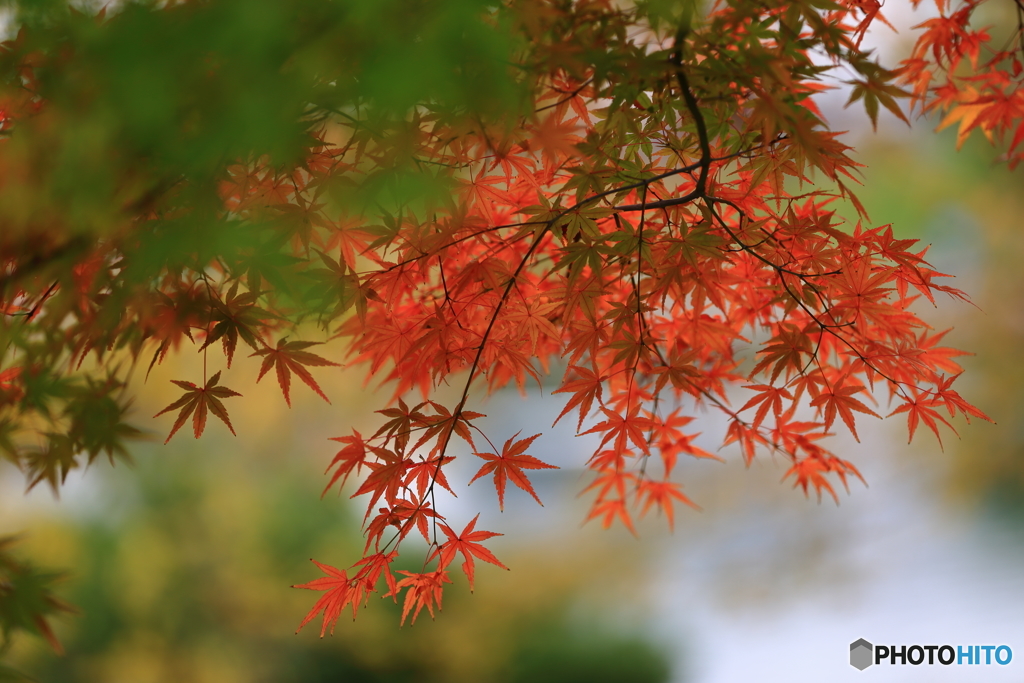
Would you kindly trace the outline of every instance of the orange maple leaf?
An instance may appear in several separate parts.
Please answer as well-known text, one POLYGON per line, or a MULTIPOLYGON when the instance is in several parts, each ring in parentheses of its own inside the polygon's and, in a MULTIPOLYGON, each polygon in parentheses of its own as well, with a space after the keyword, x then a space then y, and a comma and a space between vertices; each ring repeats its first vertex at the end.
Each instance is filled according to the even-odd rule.
POLYGON ((833 498, 837 505, 839 501, 836 492, 824 475, 831 471, 827 463, 816 457, 808 457, 794 463, 784 476, 783 480, 791 476, 795 477, 794 488, 799 485, 807 496, 809 495, 808 488, 809 483, 814 486, 820 503, 823 490, 827 491, 833 498))
POLYGON ((339 451, 329 465, 326 471, 329 472, 331 468, 337 466, 337 470, 324 490, 322 496, 340 479, 343 487, 349 476, 354 472, 358 474, 365 463, 367 446, 365 441, 357 430, 353 430, 354 437, 331 437, 330 439, 347 445, 339 451))
POLYGON ((942 445, 941 438, 938 428, 938 422, 942 422, 956 434, 956 429, 935 409, 944 405, 942 401, 915 396, 906 398, 904 403, 891 412, 889 416, 905 412, 907 413, 909 437, 908 443, 912 440, 919 422, 923 422, 936 436, 941 449, 942 445))
POLYGON ((620 518, 622 522, 635 537, 636 531, 633 525, 631 516, 627 508, 625 499, 619 498, 614 499, 597 500, 588 514, 585 521, 601 516, 603 516, 602 523, 603 528, 608 529, 614 521, 616 517, 620 518))
POLYGON ((291 587, 322 591, 327 591, 314 605, 297 628, 296 634, 322 611, 323 619, 320 637, 323 637, 329 624, 333 635, 335 625, 342 611, 349 603, 353 604, 353 614, 357 606, 353 599, 354 594, 347 573, 334 567, 320 563, 311 559, 311 561, 327 575, 304 584, 295 585, 291 587))
POLYGON ((628 416, 623 416, 616 412, 602 406, 601 409, 609 419, 599 423, 583 434, 588 434, 598 432, 605 432, 601 443, 602 447, 614 439, 614 449, 621 451, 627 449, 628 445, 627 441, 632 443, 644 453, 649 453, 649 447, 645 431, 655 427, 655 422, 649 418, 640 416, 640 406, 635 406, 628 416))
POLYGON ((407 578, 400 580, 394 590, 384 597, 389 597, 403 588, 408 588, 404 601, 401 622, 403 626, 408 614, 412 611, 411 623, 414 624, 417 617, 425 606, 433 619, 434 617, 434 605, 440 611, 444 583, 451 583, 446 571, 441 570, 424 573, 414 573, 401 570, 397 573, 405 574, 407 578))
POLYGON ((499 499, 499 507, 503 512, 504 493, 507 480, 511 480, 516 486, 529 493, 539 504, 543 505, 523 469, 558 469, 558 467, 545 463, 534 457, 523 453, 540 434, 536 434, 526 439, 515 441, 518 433, 506 441, 500 454, 474 452, 474 454, 488 461, 480 469, 470 481, 470 484, 487 474, 494 473, 494 482, 499 499))
POLYGON ((669 481, 656 481, 645 479, 638 484, 638 497, 644 499, 644 504, 640 514, 642 519, 653 505, 664 511, 669 525, 670 530, 674 530, 674 506, 673 499, 678 500, 695 509, 699 510, 701 508, 681 492, 681 484, 669 481))
POLYGON ((835 474, 849 492, 847 476, 851 474, 861 480, 866 486, 866 482, 861 474, 851 463, 829 455, 816 454, 797 461, 793 465, 783 476, 783 480, 791 476, 795 477, 794 488, 799 485, 808 497, 808 485, 814 485, 820 504, 823 490, 827 491, 838 505, 839 501, 834 489, 825 477, 830 473, 835 474))
POLYGON ((606 378, 599 375, 588 368, 574 365, 570 365, 566 373, 575 372, 581 377, 570 381, 565 381, 561 387, 551 393, 572 393, 573 395, 556 419, 553 426, 575 407, 579 407, 579 418, 577 432, 581 429, 583 421, 590 412, 594 398, 601 404, 602 384, 606 378))
POLYGON ((793 396, 787 389, 768 385, 757 384, 753 385, 746 385, 742 388, 755 390, 759 393, 747 401, 738 412, 742 412, 760 403, 753 422, 753 427, 757 428, 767 416, 767 412, 771 409, 776 419, 783 411, 783 398, 793 401, 793 396))
POLYGON ((993 138, 990 124, 985 126, 983 117, 979 119, 990 105, 986 102, 981 101, 977 91, 972 87, 968 86, 959 96, 960 103, 950 108, 943 120, 936 129, 937 132, 951 126, 959 121, 957 136, 956 149, 960 149, 974 128, 979 127, 991 143, 993 138))
POLYGON ((471 592, 474 588, 474 555, 480 559, 508 570, 490 551, 480 544, 481 541, 504 534, 487 531, 473 531, 479 516, 479 513, 464 529, 461 534, 456 535, 454 531, 445 524, 439 526, 448 539, 435 552, 432 557, 440 557, 439 566, 443 568, 448 566, 452 561, 457 553, 461 552, 465 560, 461 566, 468 579, 471 592))
POLYGON ((859 443, 859 437, 856 431, 853 410, 881 418, 878 414, 870 409, 853 395, 865 391, 863 386, 857 384, 843 385, 846 380, 845 376, 835 382, 831 388, 822 389, 820 394, 810 401, 811 405, 823 410, 826 431, 830 428, 838 414, 850 430, 855 438, 859 443))

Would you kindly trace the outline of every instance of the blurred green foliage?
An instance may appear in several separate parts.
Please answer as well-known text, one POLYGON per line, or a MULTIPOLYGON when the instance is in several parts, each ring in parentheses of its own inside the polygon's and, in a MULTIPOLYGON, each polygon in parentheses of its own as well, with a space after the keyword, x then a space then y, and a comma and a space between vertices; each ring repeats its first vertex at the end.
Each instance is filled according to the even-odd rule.
MULTIPOLYGON (((0 537, 0 658, 9 650, 18 631, 43 636, 57 652, 62 653, 62 648, 47 619, 63 612, 74 612, 73 608, 54 593, 54 585, 65 577, 62 573, 42 570, 14 554, 11 550, 17 539, 11 536, 0 537)), ((0 664, 0 681, 19 681, 25 679, 24 675, 12 668, 0 664)))
MULTIPOLYGON (((437 109, 466 112, 485 118, 519 107, 522 94, 510 66, 515 45, 500 13, 489 11, 484 0, 381 0, 376 2, 308 0, 224 0, 180 3, 126 2, 100 16, 73 10, 65 2, 8 2, 17 36, 0 55, 0 101, 7 116, 16 117, 19 135, 7 130, 0 213, 9 229, 29 238, 33 232, 103 235, 117 229, 126 217, 174 191, 181 218, 165 232, 174 232, 173 253, 221 251, 225 246, 216 182, 228 162, 265 157, 275 166, 298 165, 307 157, 314 125, 330 115, 357 116, 370 128, 403 120, 416 103, 429 102, 437 109)), ((394 155, 392 172, 414 178, 422 175, 401 152, 394 155)))

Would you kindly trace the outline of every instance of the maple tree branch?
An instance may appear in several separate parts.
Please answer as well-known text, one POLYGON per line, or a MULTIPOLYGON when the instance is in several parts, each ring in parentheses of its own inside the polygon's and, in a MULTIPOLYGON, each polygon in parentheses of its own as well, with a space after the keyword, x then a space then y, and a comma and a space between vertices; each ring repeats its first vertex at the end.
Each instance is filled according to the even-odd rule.
MULTIPOLYGON (((854 344, 834 330, 848 327, 856 327, 855 321, 843 323, 835 322, 831 324, 821 321, 790 288, 782 274, 789 274, 799 278, 807 284, 821 303, 824 311, 834 318, 830 307, 821 298, 820 292, 814 284, 806 281, 806 277, 813 277, 838 275, 841 271, 832 271, 819 274, 801 274, 776 265, 772 263, 753 250, 744 248, 760 260, 773 268, 779 276, 780 282, 792 299, 824 332, 828 332, 848 346, 861 361, 880 376, 888 381, 899 391, 900 395, 910 400, 905 391, 904 386, 911 386, 915 389, 927 393, 933 393, 928 390, 912 384, 901 383, 879 369, 866 358, 854 344)), ((724 203, 729 205, 743 215, 743 211, 731 201, 720 198, 708 196, 707 200, 712 204, 716 202, 724 203)), ((712 212, 719 220, 723 227, 737 243, 743 246, 742 242, 735 236, 712 206, 712 212)))
MULTIPOLYGON (((662 209, 689 203, 700 197, 705 195, 695 190, 683 196, 659 200, 652 202, 633 204, 617 205, 610 207, 613 211, 622 212, 632 212, 656 209, 662 209)), ((649 184, 674 175, 691 172, 700 169, 703 164, 703 159, 687 166, 651 178, 644 182, 649 184)), ((747 156, 757 148, 747 148, 742 150, 718 157, 711 157, 710 164, 747 156)), ((788 138, 786 134, 780 134, 766 146, 770 147, 788 138)), ((639 187, 642 183, 620 187, 617 191, 623 191, 639 187)))
MULTIPOLYGON (((703 160, 655 175, 650 178, 640 180, 634 183, 623 185, 591 195, 581 200, 558 215, 555 220, 560 219, 571 212, 605 197, 634 189, 648 186, 653 183, 678 175, 692 172, 701 168, 703 160)), ((439 251, 479 236, 504 229, 522 227, 529 225, 548 225, 553 221, 523 221, 515 223, 492 226, 454 239, 430 252, 424 253, 393 264, 382 270, 374 271, 363 271, 365 275, 372 276, 379 273, 385 273, 434 255, 439 251)), ((693 201, 698 196, 692 193, 687 196, 648 203, 612 206, 612 210, 620 212, 629 212, 668 207, 693 201)), ((714 162, 724 161, 750 154, 754 148, 749 148, 711 159, 714 162)), ((785 134, 781 134, 769 144, 773 145, 787 138, 785 134)), ((529 233, 524 233, 520 239, 529 233)))
MULTIPOLYGON (((859 359, 880 376, 890 382, 904 398, 911 400, 904 388, 905 384, 894 379, 871 363, 855 345, 834 330, 843 327, 856 327, 855 320, 848 323, 830 325, 822 322, 816 316, 790 288, 780 274, 780 282, 790 296, 797 304, 823 331, 832 335, 849 347, 859 359)), ((916 389, 921 390, 915 385, 906 384, 906 386, 912 386, 916 389)), ((831 309, 826 310, 831 316, 831 309)))
MULTIPOLYGON (((823 331, 831 334, 848 346, 856 354, 858 358, 874 371, 899 389, 901 394, 906 397, 901 384, 873 365, 865 357, 853 344, 844 337, 835 332, 833 328, 855 327, 855 322, 840 323, 836 322, 831 324, 821 321, 791 289, 782 274, 789 274, 799 278, 812 289, 822 304, 824 311, 831 316, 831 308, 820 298, 820 294, 813 283, 806 282, 806 277, 813 277, 838 274, 842 271, 835 271, 818 274, 812 274, 804 275, 784 268, 772 263, 752 249, 748 249, 729 228, 713 207, 714 201, 726 203, 743 215, 742 210, 729 200, 713 197, 708 197, 712 212, 719 220, 724 230, 739 244, 751 254, 774 269, 779 276, 780 282, 792 299, 823 331)), ((811 360, 816 360, 817 352, 811 356, 811 360)), ((818 344, 820 347, 820 336, 818 344)))
MULTIPOLYGON (((454 239, 430 252, 424 253, 395 263, 382 270, 365 271, 361 274, 371 277, 380 273, 385 273, 434 255, 439 251, 486 234, 509 228, 519 228, 531 225, 546 225, 551 221, 522 221, 522 222, 492 226, 454 239)), ((590 196, 580 201, 558 216, 559 219, 568 213, 607 196, 647 186, 653 183, 678 175, 692 172, 701 168, 703 162, 699 161, 688 165, 667 171, 631 184, 623 185, 590 196)), ((616 212, 631 212, 663 208, 691 202, 699 196, 691 193, 683 197, 661 200, 654 202, 609 207, 616 212)), ((750 154, 754 148, 749 148, 711 159, 712 163, 724 161, 750 154)), ((780 134, 768 144, 773 145, 787 138, 785 134, 780 134)), ((526 237, 525 233, 518 238, 526 237)))
POLYGON ((812 363, 816 363, 824 376, 824 372, 818 359, 821 346, 824 336, 824 332, 819 332, 817 342, 816 340, 815 348, 808 361, 801 370, 799 374, 802 376, 806 375, 812 363))
POLYGON ((44 304, 49 298, 53 292, 59 285, 59 280, 55 280, 37 301, 30 311, 19 314, 17 313, 8 315, 15 316, 25 316, 25 323, 31 321, 36 315, 44 304))
MULTIPOLYGON (((639 347, 646 348, 646 343, 644 339, 646 327, 646 322, 642 313, 641 283, 643 259, 643 232, 646 213, 642 211, 637 230, 637 271, 634 278, 634 294, 636 298, 637 342, 639 347)), ((638 349, 629 378, 630 401, 632 401, 632 388, 636 378, 637 371, 640 361, 640 353, 638 349)), ((641 204, 646 201, 648 185, 642 187, 641 204)), ((631 411, 631 405, 627 404, 626 409, 627 416, 631 411)))
POLYGON ((571 100, 586 88, 593 80, 592 76, 581 83, 579 87, 572 91, 567 93, 567 92, 554 88, 551 90, 567 95, 565 98, 554 103, 537 108, 534 111, 535 113, 551 109, 571 100))
POLYGON ((694 120, 701 152, 700 171, 695 190, 696 196, 704 196, 712 158, 708 133, 705 120, 690 86, 689 82, 682 65, 682 53, 687 31, 685 27, 680 27, 675 39, 675 48, 671 55, 671 61, 675 67, 675 74, 687 107, 694 120))
MULTIPOLYGON (((712 213, 718 220, 723 230, 727 232, 732 240, 744 251, 749 253, 778 272, 792 275, 806 282, 806 278, 839 275, 842 270, 830 271, 819 273, 802 273, 790 270, 782 266, 777 265, 758 253, 754 247, 746 244, 732 231, 721 216, 714 210, 714 202, 723 203, 728 205, 738 212, 741 216, 749 218, 741 208, 729 200, 713 196, 705 197, 712 213)), ((757 244, 764 243, 769 237, 757 244)), ((811 283, 806 284, 813 287, 811 283)))
MULTIPOLYGON (((509 279, 482 335, 458 404, 452 414, 451 424, 447 429, 439 449, 438 467, 429 485, 428 491, 433 501, 434 489, 441 465, 457 421, 465 407, 471 386, 476 376, 482 355, 493 329, 508 298, 520 275, 541 243, 556 223, 571 212, 611 194, 639 187, 646 188, 651 181, 694 170, 693 166, 662 173, 659 178, 646 179, 630 186, 621 187, 595 194, 578 202, 544 223, 544 228, 537 232, 533 241, 509 279)), ((417 509, 423 506, 426 496, 417 509)))
POLYGON ((644 204, 621 205, 612 207, 615 210, 621 212, 629 212, 651 210, 667 208, 690 203, 699 198, 705 195, 701 192, 694 190, 684 196, 656 201, 644 204))

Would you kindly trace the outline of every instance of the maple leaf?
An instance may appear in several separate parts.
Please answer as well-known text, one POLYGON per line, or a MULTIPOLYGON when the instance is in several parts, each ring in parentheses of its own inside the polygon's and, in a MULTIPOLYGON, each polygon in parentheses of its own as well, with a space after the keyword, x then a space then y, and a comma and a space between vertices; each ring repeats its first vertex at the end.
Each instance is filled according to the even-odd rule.
POLYGON ((581 377, 570 381, 565 381, 561 387, 551 393, 573 393, 572 397, 567 403, 552 425, 556 425, 563 417, 575 407, 579 407, 579 417, 577 430, 581 429, 583 421, 590 413, 592 402, 596 398, 600 404, 604 377, 599 376, 588 368, 570 365, 566 374, 574 372, 581 377))
POLYGON ((938 430, 938 421, 944 424, 956 434, 956 430, 952 426, 935 408, 945 405, 943 401, 916 396, 909 396, 904 398, 904 403, 891 412, 889 416, 907 412, 909 438, 908 443, 912 440, 919 422, 923 422, 935 435, 942 448, 941 436, 938 430))
POLYGON ((638 485, 638 498, 645 500, 641 512, 641 518, 645 516, 652 505, 664 511, 669 525, 670 530, 674 530, 674 514, 673 499, 680 501, 693 508, 699 510, 700 508, 681 492, 681 486, 678 482, 664 481, 656 481, 644 478, 638 485))
POLYGON ((431 456, 447 447, 447 443, 452 433, 458 436, 468 443, 471 447, 475 447, 472 437, 470 420, 487 416, 477 412, 462 410, 454 415, 444 406, 432 401, 428 401, 437 413, 431 416, 424 416, 420 419, 420 423, 426 426, 419 440, 413 445, 413 450, 417 449, 426 442, 438 436, 441 437, 431 450, 431 456))
POLYGON ((427 402, 421 403, 410 409, 401 397, 398 398, 399 408, 387 408, 376 412, 392 419, 387 422, 373 435, 376 437, 386 433, 388 438, 394 438, 396 442, 396 450, 404 453, 413 427, 425 424, 427 416, 419 411, 427 402))
POLYGON ((847 378, 844 376, 834 382, 830 388, 822 389, 818 396, 810 401, 811 406, 820 407, 824 406, 825 429, 827 430, 832 424, 837 414, 841 417, 859 443, 859 438, 856 431, 853 411, 864 413, 877 417, 881 417, 853 395, 865 391, 864 387, 858 384, 851 384, 844 386, 847 378))
POLYGON ((524 452, 541 434, 537 434, 522 440, 515 441, 520 432, 518 432, 504 443, 501 454, 474 452, 475 455, 487 461, 470 481, 470 485, 478 479, 493 472, 495 485, 499 500, 499 507, 503 512, 504 494, 507 480, 511 480, 516 486, 530 494, 539 504, 543 505, 523 469, 558 469, 558 467, 543 462, 524 452))
POLYGON ((381 462, 370 462, 364 463, 373 471, 352 496, 354 498, 369 492, 372 495, 368 508, 367 516, 382 495, 389 505, 396 501, 399 488, 403 486, 403 477, 407 469, 413 465, 412 461, 400 455, 382 448, 375 447, 371 449, 381 462))
POLYGON ((443 568, 449 566, 457 553, 462 553, 464 560, 462 567, 468 579, 471 593, 474 589, 474 556, 487 562, 508 570, 509 569, 479 542, 503 534, 487 531, 474 531, 475 525, 478 519, 478 513, 460 534, 456 534, 451 528, 444 524, 439 526, 448 539, 435 550, 432 557, 439 557, 439 567, 443 568))
POLYGON ((568 121, 560 121, 558 116, 550 115, 533 128, 534 137, 530 142, 541 148, 545 160, 550 164, 558 163, 563 156, 571 156, 578 153, 576 145, 580 140, 578 136, 574 134, 576 130, 576 120, 568 121))
POLYGON ((411 624, 414 624, 417 617, 425 606, 430 615, 434 619, 434 606, 440 611, 444 583, 451 583, 446 571, 440 570, 424 573, 414 573, 401 570, 397 573, 403 574, 407 577, 398 581, 395 589, 385 597, 395 594, 403 588, 407 589, 403 605, 401 624, 403 625, 410 612, 412 612, 411 624))
POLYGON ((403 485, 408 487, 415 482, 418 495, 423 496, 431 483, 435 482, 456 497, 445 475, 442 467, 454 460, 455 456, 446 456, 442 457, 434 457, 427 459, 423 459, 410 465, 406 476, 403 485))
POLYGON ((68 436, 61 434, 47 433, 48 440, 45 448, 30 450, 23 454, 25 467, 29 477, 28 491, 45 479, 55 494, 59 491, 59 484, 63 484, 70 470, 78 468, 79 464, 76 458, 76 446, 68 436))
POLYGON ((750 373, 751 378, 769 367, 773 366, 771 381, 774 382, 783 370, 800 372, 804 366, 803 355, 810 355, 812 351, 809 338, 794 326, 788 324, 780 327, 780 333, 769 341, 769 345, 758 352, 766 355, 758 363, 750 373))
POLYGON ((242 396, 237 392, 218 385, 221 373, 217 371, 202 388, 188 381, 171 380, 174 384, 187 391, 183 396, 159 412, 154 417, 180 408, 180 411, 165 442, 165 445, 183 425, 190 415, 193 417, 193 429, 195 438, 199 438, 205 429, 208 411, 227 425, 233 436, 235 432, 221 399, 234 396, 242 396))
POLYGON ((738 412, 742 412, 760 403, 753 422, 755 428, 759 426, 771 409, 776 419, 783 411, 783 399, 793 400, 793 396, 788 390, 768 385, 746 385, 742 388, 757 390, 758 394, 747 401, 738 412))
POLYGON ((295 632, 297 633, 320 613, 324 612, 320 637, 323 638, 329 625, 333 636, 335 625, 343 609, 349 604, 353 604, 353 616, 358 605, 353 600, 353 591, 346 572, 311 559, 311 561, 327 575, 313 580, 304 584, 295 585, 291 587, 321 591, 328 591, 320 597, 304 618, 295 632))
POLYGON ((404 539, 413 528, 418 528, 425 541, 430 542, 428 530, 428 518, 435 519, 445 519, 433 510, 428 503, 419 501, 415 494, 409 493, 410 499, 397 499, 392 508, 379 508, 379 514, 366 526, 366 535, 367 539, 364 549, 364 553, 372 545, 377 548, 385 532, 390 525, 398 530, 398 541, 404 539))
POLYGON ((367 291, 361 288, 358 276, 353 272, 346 272, 346 262, 344 257, 336 261, 320 250, 314 249, 327 268, 310 271, 305 274, 317 283, 304 294, 308 300, 319 301, 318 312, 332 321, 354 305, 359 316, 365 316, 367 291))
POLYGON ((963 371, 962 367, 951 359, 958 356, 969 355, 968 353, 951 348, 937 346, 938 342, 951 330, 946 330, 929 336, 923 331, 916 344, 922 350, 921 360, 926 363, 955 377, 960 375, 963 371))
POLYGON ((329 472, 332 467, 338 468, 323 491, 322 496, 340 479, 343 485, 354 471, 358 474, 365 462, 367 448, 366 442, 357 430, 353 430, 353 436, 347 437, 334 437, 330 439, 347 445, 337 453, 325 472, 329 472))
POLYGON ((597 500, 585 520, 586 521, 599 517, 603 517, 602 522, 602 528, 609 529, 616 518, 620 519, 631 533, 636 537, 636 531, 633 525, 632 518, 628 510, 625 498, 613 498, 615 499, 597 500))
POLYGON ((809 484, 814 486, 820 503, 823 490, 828 492, 838 505, 838 497, 834 489, 825 477, 831 470, 827 463, 816 457, 808 457, 796 462, 784 475, 783 480, 791 476, 795 477, 794 487, 799 485, 803 490, 805 495, 809 495, 808 490, 809 484))
POLYGON ((941 379, 937 384, 935 392, 936 397, 942 400, 949 411, 950 417, 954 417, 958 410, 963 414, 968 423, 970 422, 970 415, 993 423, 995 422, 983 412, 967 402, 961 397, 959 393, 950 388, 953 382, 959 377, 961 373, 957 374, 941 379))
POLYGON ((264 343, 258 329, 271 314, 255 305, 259 297, 253 292, 238 294, 238 282, 235 282, 223 302, 218 299, 213 300, 214 313, 211 322, 216 321, 200 350, 203 350, 221 338, 229 369, 231 365, 238 340, 240 337, 253 351, 258 351, 258 343, 264 343))
POLYGON ((858 470, 849 463, 834 456, 821 453, 816 453, 808 457, 796 461, 783 477, 783 480, 791 476, 795 477, 794 488, 799 485, 809 497, 808 486, 813 484, 820 504, 823 490, 829 493, 838 506, 839 501, 834 489, 826 478, 826 474, 834 474, 838 476, 845 488, 849 491, 847 475, 852 474, 866 484, 865 480, 858 470))
POLYGON ((391 596, 397 601, 397 583, 389 565, 398 557, 398 549, 387 553, 381 552, 365 557, 355 564, 353 568, 360 567, 354 579, 366 594, 375 590, 380 577, 383 574, 391 596))
POLYGON ((627 417, 602 406, 601 409, 609 419, 599 423, 583 434, 605 432, 601 443, 602 447, 614 439, 614 449, 619 450, 624 450, 628 447, 626 441, 631 442, 644 453, 650 452, 645 431, 653 428, 657 425, 654 420, 646 417, 640 417, 640 406, 636 406, 627 417))
POLYGON ((276 348, 265 347, 249 356, 264 356, 257 383, 272 367, 276 367, 278 382, 286 402, 290 406, 290 393, 291 373, 294 372, 308 386, 329 403, 331 403, 312 376, 304 366, 339 366, 336 362, 329 361, 315 354, 305 351, 309 347, 319 345, 319 342, 302 342, 298 341, 288 342, 286 337, 279 340, 276 348))
POLYGON ((868 62, 873 68, 869 70, 865 79, 861 80, 848 81, 847 83, 853 86, 850 97, 845 106, 852 104, 863 97, 866 111, 871 119, 873 128, 877 130, 878 105, 880 104, 909 126, 910 122, 904 114, 896 102, 896 98, 910 96, 907 92, 887 82, 896 76, 896 72, 887 71, 868 62))
POLYGON ((972 88, 968 88, 961 96, 962 103, 952 107, 936 129, 936 131, 941 131, 959 121, 956 146, 959 151, 973 129, 980 126, 983 132, 991 141, 992 137, 991 128, 982 124, 984 120, 982 116, 989 106, 988 102, 978 101, 977 92, 972 88))

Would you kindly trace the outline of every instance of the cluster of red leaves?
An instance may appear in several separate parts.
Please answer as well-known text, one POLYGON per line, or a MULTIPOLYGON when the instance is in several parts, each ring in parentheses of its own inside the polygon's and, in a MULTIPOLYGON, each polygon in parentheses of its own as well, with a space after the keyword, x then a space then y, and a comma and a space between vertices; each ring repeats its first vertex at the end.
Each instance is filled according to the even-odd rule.
MULTIPOLYGON (((1024 23, 1024 4, 1020 0, 1004 3, 988 3, 988 8, 1016 15, 1007 25, 1016 27, 1009 35, 992 35, 992 27, 978 28, 971 23, 986 0, 965 0, 958 2, 934 0, 939 16, 925 21, 916 28, 922 29, 910 58, 904 61, 901 80, 911 87, 915 103, 924 112, 941 112, 943 116, 939 130, 958 124, 957 143, 958 149, 974 130, 980 130, 990 142, 1006 145, 1003 157, 1012 169, 1024 160, 1024 23)), ((912 0, 915 8, 922 0, 912 0)))
MULTIPOLYGON (((412 211, 389 217, 387 249, 361 252, 375 265, 359 274, 360 288, 381 296, 367 302, 366 313, 341 323, 357 360, 394 383, 398 407, 380 412, 390 420, 368 440, 355 431, 331 463, 333 486, 366 466, 370 472, 354 495, 370 495, 368 515, 381 500, 386 504, 368 525, 367 559, 392 551, 415 527, 431 547, 439 568, 416 576, 415 609, 433 606, 457 538, 429 501, 435 483, 449 490, 450 437, 458 434, 485 463, 471 480, 492 474, 501 507, 507 479, 537 498, 525 470, 552 467, 525 452, 537 437, 510 439, 499 452, 477 452, 471 436, 477 414, 465 411, 466 393, 451 412, 430 400, 410 409, 400 397, 418 387, 426 397, 455 372, 468 373, 465 388, 479 376, 492 391, 514 381, 521 388, 563 358, 566 370, 556 393, 569 395, 558 420, 575 411, 579 434, 597 434, 601 441, 586 466, 594 473, 590 517, 633 528, 633 516, 658 509, 673 523, 673 503, 695 506, 673 477, 679 457, 716 458, 696 446, 682 402, 722 410, 730 422, 723 444, 737 443, 748 462, 760 449, 784 454, 793 462, 785 476, 804 489, 837 496, 830 478, 861 477, 855 466, 820 445, 839 419, 856 436, 856 414, 880 417, 869 405, 883 391, 893 414, 906 413, 911 438, 921 421, 937 435, 942 411, 988 419, 949 388, 961 371, 951 350, 911 311, 915 299, 962 293, 941 283, 913 240, 896 240, 890 227, 841 229, 828 192, 786 193, 787 178, 804 182, 811 166, 846 192, 843 177, 851 178, 854 165, 807 98, 796 105, 775 101, 764 76, 747 83, 713 78, 688 63, 687 74, 705 90, 692 107, 682 73, 668 75, 677 84, 672 103, 637 100, 631 107, 647 112, 670 107, 693 126, 676 141, 670 126, 625 135, 623 111, 597 105, 598 92, 585 77, 551 79, 537 103, 540 114, 504 140, 486 130, 455 130, 429 120, 418 121, 421 156, 460 169, 457 206, 424 217, 412 211), (717 134, 705 133, 713 101, 752 99, 734 119, 714 118, 717 134), (755 392, 738 410, 730 408, 730 384, 755 392), (751 334, 765 335, 752 367, 743 368, 751 334), (652 145, 630 165, 624 145, 652 145), (755 149, 742 148, 752 129, 760 133, 755 149), (427 533, 435 523, 448 540, 427 533), (801 404, 811 410, 810 418, 797 417, 801 404)), ((893 72, 865 67, 859 93, 873 119, 879 103, 898 112, 893 72)), ((750 16, 738 8, 722 7, 695 43, 720 56, 714 36, 747 31, 750 16)), ((364 571, 341 591, 368 590, 364 571)), ((320 602, 306 619, 324 609, 325 625, 338 614, 320 602)), ((814 92, 814 83, 789 83, 790 91, 814 92)))
MULTIPOLYGON (((889 401, 889 415, 906 414, 911 439, 921 422, 938 436, 943 413, 988 419, 953 390, 957 354, 913 310, 915 300, 962 294, 941 281, 914 240, 898 240, 889 226, 844 228, 832 205, 840 197, 857 200, 848 188, 857 166, 811 99, 828 86, 816 50, 855 74, 853 96, 874 120, 880 105, 899 113, 895 76, 859 49, 859 39, 879 15, 877 2, 720 2, 698 25, 666 28, 652 15, 605 0, 570 3, 516 0, 505 9, 525 51, 520 74, 534 98, 526 112, 504 120, 488 120, 426 103, 399 116, 365 119, 356 107, 318 120, 303 164, 282 168, 263 157, 231 163, 216 187, 221 220, 260 235, 230 254, 204 260, 200 248, 144 286, 123 281, 133 265, 132 239, 90 243, 75 274, 35 293, 25 288, 3 302, 10 315, 42 315, 67 340, 73 360, 121 347, 134 356, 152 347, 151 367, 189 338, 204 355, 219 340, 229 368, 239 339, 263 360, 257 381, 273 368, 288 404, 292 373, 326 399, 308 368, 337 365, 287 337, 304 318, 348 341, 352 360, 395 388, 376 433, 338 436, 327 490, 358 479, 353 497, 366 497, 364 556, 346 571, 317 562, 326 575, 299 587, 325 592, 301 624, 323 613, 322 635, 349 605, 355 614, 384 579, 388 597, 404 595, 403 620, 438 608, 456 556, 472 588, 477 560, 505 567, 482 543, 498 534, 475 530, 476 518, 457 534, 435 505, 436 486, 450 491, 451 462, 472 458, 477 479, 490 479, 503 509, 509 481, 539 501, 530 471, 556 467, 530 454, 539 435, 510 437, 499 450, 477 426, 482 415, 467 408, 471 385, 484 382, 489 392, 561 373, 555 393, 567 396, 556 422, 575 413, 577 432, 600 440, 588 461, 593 499, 588 518, 634 529, 634 517, 661 510, 672 526, 676 502, 695 507, 677 477, 681 458, 717 458, 694 444, 696 410, 720 410, 729 422, 722 445, 736 444, 747 462, 765 451, 786 457, 793 485, 837 498, 833 484, 861 474, 821 444, 840 421, 856 437, 857 416, 879 416, 877 401, 889 401), (411 534, 429 545, 422 572, 391 571, 400 546, 411 534), (413 167, 425 192, 413 197, 379 190, 400 186, 413 167), (435 400, 438 386, 463 387, 453 406, 435 400), (418 390, 425 400, 410 407, 404 398, 418 390)), ((197 438, 211 412, 234 432, 222 399, 238 395, 214 374, 200 384, 175 379, 185 394, 158 414, 178 410, 168 441, 191 416, 197 438)), ((963 40, 932 38, 936 59, 971 52, 963 40)), ((17 397, 25 373, 11 367, 0 376, 3 394, 17 397)), ((135 221, 160 226, 166 216, 142 202, 135 221)))

